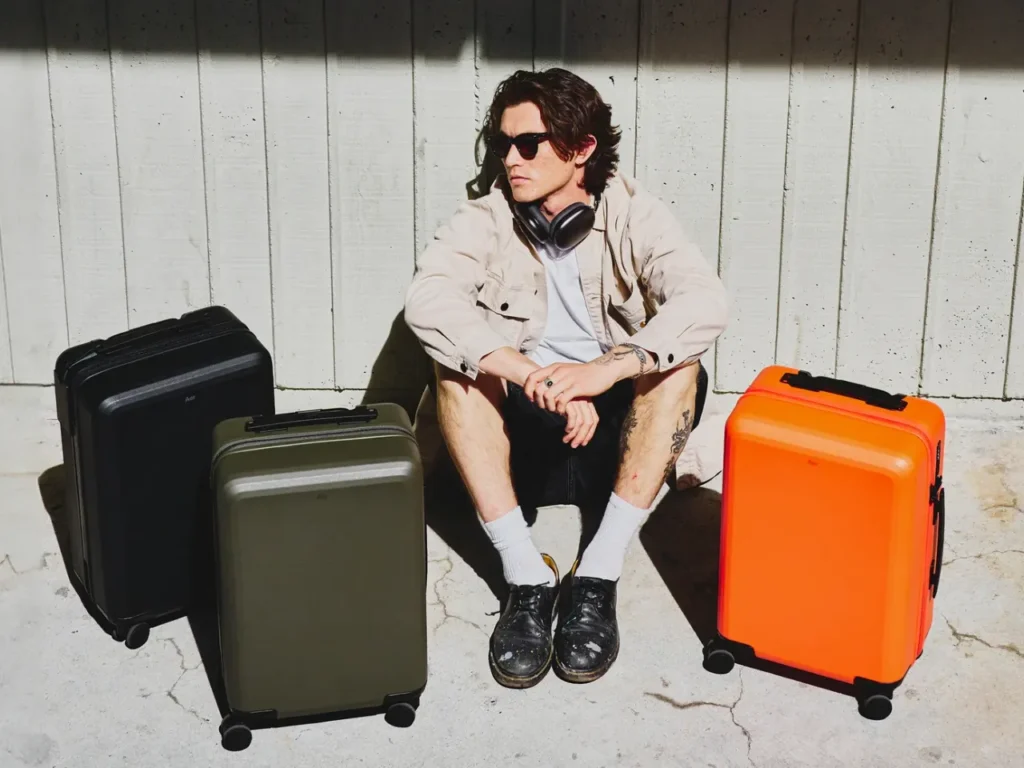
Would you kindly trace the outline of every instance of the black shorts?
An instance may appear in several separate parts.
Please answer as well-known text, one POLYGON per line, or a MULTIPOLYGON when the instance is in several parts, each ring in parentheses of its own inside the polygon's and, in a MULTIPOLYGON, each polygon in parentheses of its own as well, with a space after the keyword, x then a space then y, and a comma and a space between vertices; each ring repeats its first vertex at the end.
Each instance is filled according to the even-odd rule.
MULTIPOLYGON (((574 448, 562 442, 567 418, 544 409, 530 401, 518 385, 509 382, 503 413, 511 444, 511 465, 513 482, 520 505, 526 510, 556 504, 571 504, 583 507, 603 509, 614 488, 619 461, 619 444, 622 425, 634 398, 634 381, 629 379, 619 382, 606 392, 592 399, 600 420, 589 444, 574 448)), ((708 375, 702 364, 699 370, 693 428, 699 424, 707 393, 708 375)))

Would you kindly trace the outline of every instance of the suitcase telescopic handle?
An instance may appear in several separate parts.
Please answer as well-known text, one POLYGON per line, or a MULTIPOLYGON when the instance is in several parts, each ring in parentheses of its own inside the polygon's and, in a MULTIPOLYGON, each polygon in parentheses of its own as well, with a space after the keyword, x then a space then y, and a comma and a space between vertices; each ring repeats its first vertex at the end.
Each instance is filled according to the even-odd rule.
POLYGON ((815 376, 806 371, 800 371, 796 373, 787 372, 782 376, 781 381, 797 389, 816 392, 825 392, 863 401, 869 405, 885 409, 898 411, 906 409, 907 403, 904 395, 890 393, 883 390, 852 382, 824 376, 815 376))
POLYGON ((320 409, 252 417, 246 424, 245 429, 250 432, 256 433, 273 430, 287 429, 293 427, 324 425, 331 424, 362 423, 374 420, 378 414, 377 409, 364 406, 358 406, 354 408, 342 408, 320 409))

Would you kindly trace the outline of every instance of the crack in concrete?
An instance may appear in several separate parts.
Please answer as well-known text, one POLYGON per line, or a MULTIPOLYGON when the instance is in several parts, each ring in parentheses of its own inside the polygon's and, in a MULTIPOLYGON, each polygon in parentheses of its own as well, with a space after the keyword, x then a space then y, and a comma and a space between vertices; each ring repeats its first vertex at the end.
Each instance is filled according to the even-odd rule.
POLYGON ((1020 658, 1024 658, 1024 653, 1015 644, 1001 644, 997 645, 989 642, 973 634, 961 632, 955 628, 948 618, 943 617, 945 622, 953 635, 956 642, 955 647, 959 647, 963 641, 968 640, 975 641, 993 650, 1002 650, 1014 654, 1020 658))
POLYGON ((669 705, 678 710, 686 710, 703 707, 721 708, 729 711, 733 723, 745 736, 747 743, 747 758, 751 765, 757 767, 752 758, 752 736, 749 730, 737 721, 735 711, 744 694, 744 688, 742 675, 738 673, 740 684, 740 692, 735 702, 728 704, 700 700, 687 702, 681 702, 664 694, 653 692, 645 692, 644 695, 669 705))
POLYGON ((992 551, 971 555, 956 556, 950 559, 943 561, 943 566, 963 560, 981 559, 982 558, 1000 554, 1024 554, 1024 550, 1016 549, 1006 549, 1004 550, 1000 550, 992 551))
POLYGON ((447 570, 437 578, 432 586, 436 601, 427 604, 432 605, 440 606, 444 616, 441 622, 437 626, 432 629, 434 634, 451 619, 457 621, 461 622, 478 630, 487 637, 489 637, 488 633, 478 624, 462 617, 454 614, 449 611, 445 601, 440 594, 440 585, 450 576, 454 569, 454 565, 449 556, 431 561, 430 562, 448 565, 447 570))
POLYGON ((60 553, 48 552, 44 552, 41 557, 39 565, 20 572, 13 564, 10 554, 6 554, 0 562, 0 568, 6 563, 15 576, 19 576, 38 571, 47 569, 50 564, 48 558, 57 557, 60 553))
POLYGON ((186 665, 184 654, 174 639, 165 637, 164 642, 169 643, 175 650, 179 658, 181 673, 166 693, 167 697, 171 699, 179 708, 197 718, 200 722, 209 723, 209 719, 202 716, 193 708, 186 708, 182 702, 175 696, 174 691, 179 683, 188 672, 196 670, 203 665, 201 661, 194 666, 190 667, 186 665))
POLYGON ((1014 494, 1010 502, 1011 503, 1001 503, 989 505, 982 508, 982 512, 988 512, 1000 510, 1010 510, 1018 514, 1024 514, 1022 510, 1016 495, 1014 494))

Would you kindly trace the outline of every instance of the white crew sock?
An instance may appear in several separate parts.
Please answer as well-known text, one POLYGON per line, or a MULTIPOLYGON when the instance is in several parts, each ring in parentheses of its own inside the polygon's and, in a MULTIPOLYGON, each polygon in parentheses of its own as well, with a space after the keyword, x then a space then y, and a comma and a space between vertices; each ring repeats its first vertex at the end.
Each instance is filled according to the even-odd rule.
POLYGON ((634 535, 646 521, 654 508, 641 509, 624 500, 613 492, 597 532, 585 551, 575 572, 575 576, 584 576, 616 581, 621 577, 625 555, 634 535))
POLYGON ((504 576, 507 583, 517 585, 555 584, 555 574, 545 561, 533 541, 519 505, 512 510, 494 521, 486 522, 480 519, 482 526, 501 558, 504 576))

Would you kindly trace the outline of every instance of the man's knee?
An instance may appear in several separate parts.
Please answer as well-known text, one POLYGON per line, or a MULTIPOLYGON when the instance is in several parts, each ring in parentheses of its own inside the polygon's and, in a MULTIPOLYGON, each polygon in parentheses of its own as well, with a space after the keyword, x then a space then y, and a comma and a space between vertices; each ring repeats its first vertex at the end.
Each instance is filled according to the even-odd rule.
POLYGON ((642 376, 636 381, 635 393, 637 397, 641 397, 675 411, 679 409, 691 409, 693 417, 693 427, 699 422, 703 409, 709 383, 707 371, 698 360, 693 363, 677 367, 665 372, 656 372, 642 376))

